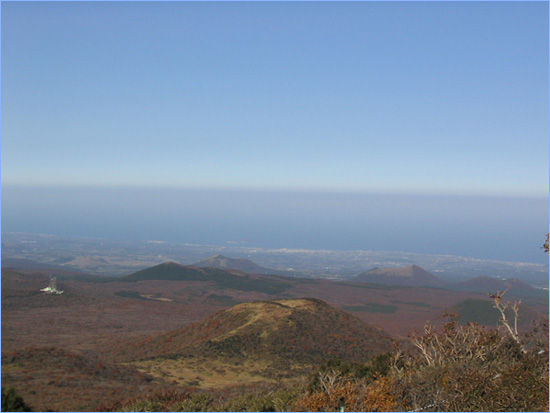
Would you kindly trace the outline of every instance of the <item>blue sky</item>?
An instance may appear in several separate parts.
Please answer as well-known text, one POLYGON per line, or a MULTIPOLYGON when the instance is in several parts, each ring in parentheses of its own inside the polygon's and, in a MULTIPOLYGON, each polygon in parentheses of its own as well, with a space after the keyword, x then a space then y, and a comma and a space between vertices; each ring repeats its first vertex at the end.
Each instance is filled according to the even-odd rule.
POLYGON ((2 2, 2 154, 2 230, 127 239, 155 239, 216 245, 243 239, 249 246, 338 249, 402 250, 410 252, 450 254, 501 260, 548 262, 540 247, 548 230, 549 109, 548 2, 2 2))
POLYGON ((515 196, 548 196, 548 4, 544 2, 347 2, 343 3, 235 2, 2 2, 2 185, 113 185, 251 189, 304 190, 450 194, 491 194, 515 196))

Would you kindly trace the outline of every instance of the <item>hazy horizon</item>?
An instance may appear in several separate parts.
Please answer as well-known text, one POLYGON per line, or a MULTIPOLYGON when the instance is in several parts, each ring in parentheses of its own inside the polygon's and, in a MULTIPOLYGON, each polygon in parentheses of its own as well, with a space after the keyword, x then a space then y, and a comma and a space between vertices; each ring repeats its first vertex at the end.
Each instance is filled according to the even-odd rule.
POLYGON ((544 263, 548 258, 541 249, 548 226, 548 202, 547 198, 350 193, 153 188, 99 188, 23 187, 3 186, 2 231, 38 233, 96 238, 153 240, 204 245, 225 245, 229 242, 238 242, 243 246, 271 248, 394 251, 452 255, 493 260, 544 263))

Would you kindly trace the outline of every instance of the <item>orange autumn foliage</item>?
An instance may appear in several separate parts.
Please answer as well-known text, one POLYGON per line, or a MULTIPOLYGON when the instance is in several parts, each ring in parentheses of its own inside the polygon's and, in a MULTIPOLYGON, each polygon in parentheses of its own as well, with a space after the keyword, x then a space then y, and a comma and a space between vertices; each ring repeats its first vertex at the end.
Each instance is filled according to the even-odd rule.
POLYGON ((368 385, 364 382, 357 382, 349 381, 327 386, 325 390, 321 392, 309 392, 304 396, 297 400, 294 406, 294 411, 341 411, 342 407, 345 411, 366 412, 376 412, 399 411, 404 410, 405 406, 399 402, 395 394, 395 384, 393 378, 389 377, 381 377, 368 385))

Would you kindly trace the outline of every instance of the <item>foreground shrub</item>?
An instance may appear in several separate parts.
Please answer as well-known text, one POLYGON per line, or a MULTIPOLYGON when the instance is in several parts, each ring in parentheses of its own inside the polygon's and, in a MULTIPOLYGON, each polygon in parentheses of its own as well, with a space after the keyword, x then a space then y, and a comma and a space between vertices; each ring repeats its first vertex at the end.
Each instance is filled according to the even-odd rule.
POLYGON ((290 411, 299 395, 303 393, 303 388, 299 386, 289 387, 277 385, 256 386, 249 388, 231 396, 200 391, 183 391, 175 389, 167 389, 157 390, 146 396, 129 400, 110 406, 103 406, 98 410, 106 411, 143 412, 147 411, 170 412, 198 412, 225 411, 236 412, 241 411, 260 412, 264 411, 271 412, 279 412, 290 411))
POLYGON ((30 407, 26 405, 21 396, 12 388, 7 391, 6 392, 3 386, 1 389, 1 410, 4 412, 29 412, 31 411, 30 407))
POLYGON ((268 392, 267 394, 253 393, 246 394, 234 397, 219 406, 219 411, 240 412, 281 412, 290 411, 296 400, 300 392, 296 390, 279 390, 277 391, 268 392))
POLYGON ((397 395, 393 377, 385 377, 390 372, 392 356, 389 352, 373 357, 368 364, 352 363, 346 363, 336 360, 330 361, 321 367, 312 377, 308 386, 306 394, 299 398, 292 408, 298 411, 362 411, 386 411, 403 410, 404 406, 400 402, 397 395))
POLYGON ((293 409, 295 411, 324 411, 328 412, 335 411, 372 412, 403 411, 407 408, 399 399, 393 377, 382 377, 367 384, 365 381, 351 382, 350 381, 331 384, 326 391, 320 392, 309 392, 295 402, 293 409))
POLYGON ((510 329, 488 329, 474 324, 458 325, 455 316, 450 316, 449 321, 438 329, 428 324, 423 333, 412 337, 413 346, 406 349, 396 348, 392 355, 379 356, 366 365, 331 362, 321 367, 312 378, 306 392, 296 401, 293 409, 299 411, 530 411, 548 411, 549 380, 548 333, 548 320, 540 322, 529 332, 520 337, 510 333, 510 329))
POLYGON ((168 388, 164 389, 159 389, 152 392, 148 395, 144 397, 136 398, 117 403, 107 406, 100 406, 96 411, 111 411, 134 412, 174 411, 180 411, 175 408, 189 399, 190 395, 186 392, 182 392, 172 388, 168 388))
POLYGON ((310 378, 308 389, 310 393, 326 390, 327 384, 336 380, 356 382, 360 380, 371 382, 380 376, 385 375, 390 371, 392 363, 392 353, 388 352, 372 357, 368 363, 345 362, 341 360, 330 360, 319 368, 310 378))
POLYGON ((426 327, 424 334, 412 338, 416 350, 396 354, 392 375, 401 394, 402 402, 416 411, 548 411, 548 339, 534 343, 526 336, 521 339, 513 337, 505 331, 484 328, 474 324, 463 326, 457 325, 456 319, 452 319, 437 331, 431 326, 426 327))

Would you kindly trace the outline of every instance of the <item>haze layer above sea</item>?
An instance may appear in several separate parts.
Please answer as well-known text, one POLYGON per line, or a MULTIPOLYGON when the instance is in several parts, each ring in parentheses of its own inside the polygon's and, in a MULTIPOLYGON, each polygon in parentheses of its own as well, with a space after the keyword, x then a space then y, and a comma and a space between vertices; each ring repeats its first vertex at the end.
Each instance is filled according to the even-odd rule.
POLYGON ((234 190, 116 187, 39 187, 2 185, 2 231, 120 239, 160 240, 172 242, 211 245, 239 244, 243 246, 270 248, 401 251, 431 254, 444 254, 483 259, 540 263, 548 263, 548 257, 540 248, 548 231, 548 198, 491 196, 391 194, 258 190, 234 190))

